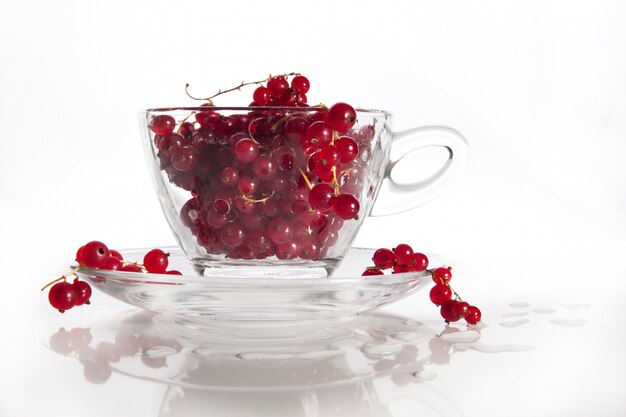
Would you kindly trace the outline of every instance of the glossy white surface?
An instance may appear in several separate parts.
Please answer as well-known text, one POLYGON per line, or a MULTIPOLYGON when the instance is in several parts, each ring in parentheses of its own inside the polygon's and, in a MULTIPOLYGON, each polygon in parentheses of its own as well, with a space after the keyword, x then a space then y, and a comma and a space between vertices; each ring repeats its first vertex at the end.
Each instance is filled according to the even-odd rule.
POLYGON ((138 416, 199 416, 218 412, 224 416, 416 416, 555 416, 622 415, 626 409, 622 393, 626 382, 626 361, 623 351, 626 335, 623 301, 626 290, 623 261, 617 262, 616 252, 593 253, 598 265, 580 272, 557 256, 544 263, 533 262, 533 267, 510 260, 494 259, 487 268, 461 258, 456 266, 455 287, 468 301, 482 307, 484 325, 468 330, 465 325, 445 326, 423 290, 394 305, 351 321, 329 322, 312 327, 265 329, 239 327, 235 332, 217 325, 200 333, 173 328, 167 323, 152 324, 149 314, 135 310, 99 292, 94 295, 93 305, 59 314, 46 307, 37 291, 19 289, 15 295, 31 307, 3 315, 4 340, 0 357, 0 402, 4 415, 89 416, 131 415, 138 416), (64 356, 49 347, 62 329, 91 335, 89 346, 111 353, 126 346, 127 355, 107 366, 84 349, 64 356), (128 351, 129 339, 137 350, 128 351))

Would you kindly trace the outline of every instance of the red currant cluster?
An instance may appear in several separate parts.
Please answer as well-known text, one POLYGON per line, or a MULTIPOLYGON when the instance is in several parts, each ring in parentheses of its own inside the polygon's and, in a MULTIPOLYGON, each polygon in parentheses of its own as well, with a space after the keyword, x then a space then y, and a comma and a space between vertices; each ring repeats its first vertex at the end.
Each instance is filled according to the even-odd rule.
POLYGON ((430 299, 436 306, 441 306, 440 313, 446 322, 455 322, 464 318, 468 324, 477 324, 481 319, 481 312, 478 308, 467 303, 452 289, 449 283, 452 277, 451 268, 440 267, 433 270, 428 270, 428 259, 426 255, 415 251, 408 244, 400 244, 392 249, 382 248, 375 251, 373 258, 374 266, 367 267, 361 276, 369 276, 384 275, 384 270, 391 269, 393 273, 429 271, 435 284, 430 293, 430 299))
POLYGON ((153 117, 149 123, 161 168, 171 183, 190 192, 190 197, 180 211, 181 222, 192 232, 200 246, 210 254, 239 259, 262 259, 274 256, 281 260, 298 258, 316 260, 325 255, 338 239, 338 233, 345 221, 359 218, 360 202, 364 168, 370 153, 368 147, 373 137, 373 126, 365 126, 355 131, 356 113, 353 107, 345 103, 338 103, 330 107, 306 107, 309 80, 302 75, 286 74, 254 83, 261 84, 253 93, 252 110, 234 114, 224 114, 212 109, 211 98, 250 83, 245 83, 202 100, 210 100, 207 104, 178 123, 171 115, 163 114, 153 117), (295 75, 289 84, 288 77, 295 75))
POLYGON ((127 272, 146 272, 163 274, 182 275, 178 270, 167 270, 168 264, 168 254, 159 249, 153 249, 146 253, 142 264, 125 261, 119 251, 110 249, 103 243, 99 241, 91 241, 77 249, 75 261, 79 264, 68 273, 45 285, 41 290, 51 286, 48 296, 50 304, 62 313, 74 307, 90 303, 90 299, 92 292, 91 286, 77 277, 76 272, 82 268, 88 268, 106 270, 117 270, 127 272), (71 284, 67 280, 68 276, 76 277, 71 284))

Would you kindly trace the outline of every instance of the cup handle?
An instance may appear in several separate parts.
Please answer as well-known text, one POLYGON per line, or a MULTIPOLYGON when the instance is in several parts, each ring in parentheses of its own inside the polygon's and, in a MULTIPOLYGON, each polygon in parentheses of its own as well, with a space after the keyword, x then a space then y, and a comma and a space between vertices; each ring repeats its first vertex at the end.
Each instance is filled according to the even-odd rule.
POLYGON ((457 131, 451 128, 443 126, 423 126, 392 134, 392 156, 399 155, 397 159, 391 160, 387 167, 386 172, 370 216, 382 216, 399 213, 412 209, 436 197, 462 173, 469 163, 469 146, 465 138, 457 131), (399 182, 394 176, 394 168, 407 155, 422 148, 431 146, 447 148, 449 157, 442 167, 432 175, 424 180, 412 182, 399 182))

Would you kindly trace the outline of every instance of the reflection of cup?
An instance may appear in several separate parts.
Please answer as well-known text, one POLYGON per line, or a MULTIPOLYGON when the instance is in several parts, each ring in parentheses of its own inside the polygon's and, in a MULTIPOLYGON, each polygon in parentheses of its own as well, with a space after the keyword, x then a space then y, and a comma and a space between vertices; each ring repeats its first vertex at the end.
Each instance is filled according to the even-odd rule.
POLYGON ((422 127, 398 134, 391 132, 388 112, 358 109, 356 123, 345 132, 329 130, 324 121, 326 108, 234 108, 198 107, 151 109, 142 114, 145 148, 161 206, 176 238, 190 260, 201 269, 228 268, 245 265, 259 274, 270 276, 324 276, 332 272, 345 255, 365 217, 395 213, 412 208, 432 198, 462 170, 468 159, 468 145, 457 131, 442 127, 422 127), (403 182, 394 173, 395 166, 405 155, 427 146, 445 147, 449 152, 449 159, 439 171, 425 181, 403 182), (391 161, 392 152, 400 154, 391 161))
POLYGON ((396 400, 409 398, 419 410, 431 409, 441 416, 457 416, 449 399, 422 381, 421 376, 433 353, 428 347, 429 341, 437 337, 434 329, 415 321, 392 315, 380 314, 367 314, 347 320, 333 320, 326 323, 301 324, 296 334, 275 326, 276 331, 259 332, 255 325, 229 332, 226 326, 209 333, 202 329, 180 327, 161 316, 142 311, 124 314, 94 325, 87 329, 58 330, 50 336, 50 347, 57 353, 74 356, 83 368, 85 379, 92 384, 110 384, 108 392, 127 389, 127 378, 132 378, 137 387, 137 392, 142 392, 141 384, 162 383, 166 389, 161 398, 147 398, 149 402, 161 401, 159 415, 163 417, 185 417, 219 414, 225 416, 310 416, 314 415, 355 416, 390 416, 389 406, 396 400))

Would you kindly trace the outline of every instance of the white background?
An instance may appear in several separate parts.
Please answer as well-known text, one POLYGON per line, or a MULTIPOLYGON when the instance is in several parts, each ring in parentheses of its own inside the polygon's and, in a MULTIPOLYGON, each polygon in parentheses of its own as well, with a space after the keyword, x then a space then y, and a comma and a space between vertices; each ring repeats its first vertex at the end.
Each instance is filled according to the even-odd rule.
MULTIPOLYGON (((310 103, 346 101, 360 107, 391 111, 396 131, 424 124, 445 124, 460 130, 471 144, 472 158, 467 172, 445 194, 419 209, 396 216, 368 219, 355 243, 361 246, 391 246, 404 240, 420 250, 445 254, 456 267, 502 281, 524 278, 540 292, 542 279, 565 278, 568 273, 587 269, 622 276, 626 273, 626 163, 626 8, 619 1, 413 1, 219 2, 197 1, 0 1, 0 324, 27 308, 50 312, 37 288, 64 272, 77 247, 94 238, 117 248, 163 246, 174 242, 152 190, 140 142, 137 111, 148 107, 196 104, 184 95, 185 82, 200 96, 272 73, 298 71, 311 79, 310 103), (506 268, 490 268, 493 258, 510 260, 512 268, 528 268, 529 274, 509 274, 506 268)), ((248 104, 253 89, 215 101, 219 104, 248 104)), ((566 290, 584 293, 590 275, 578 273, 566 290)), ((481 291, 466 280, 464 293, 481 291)))

